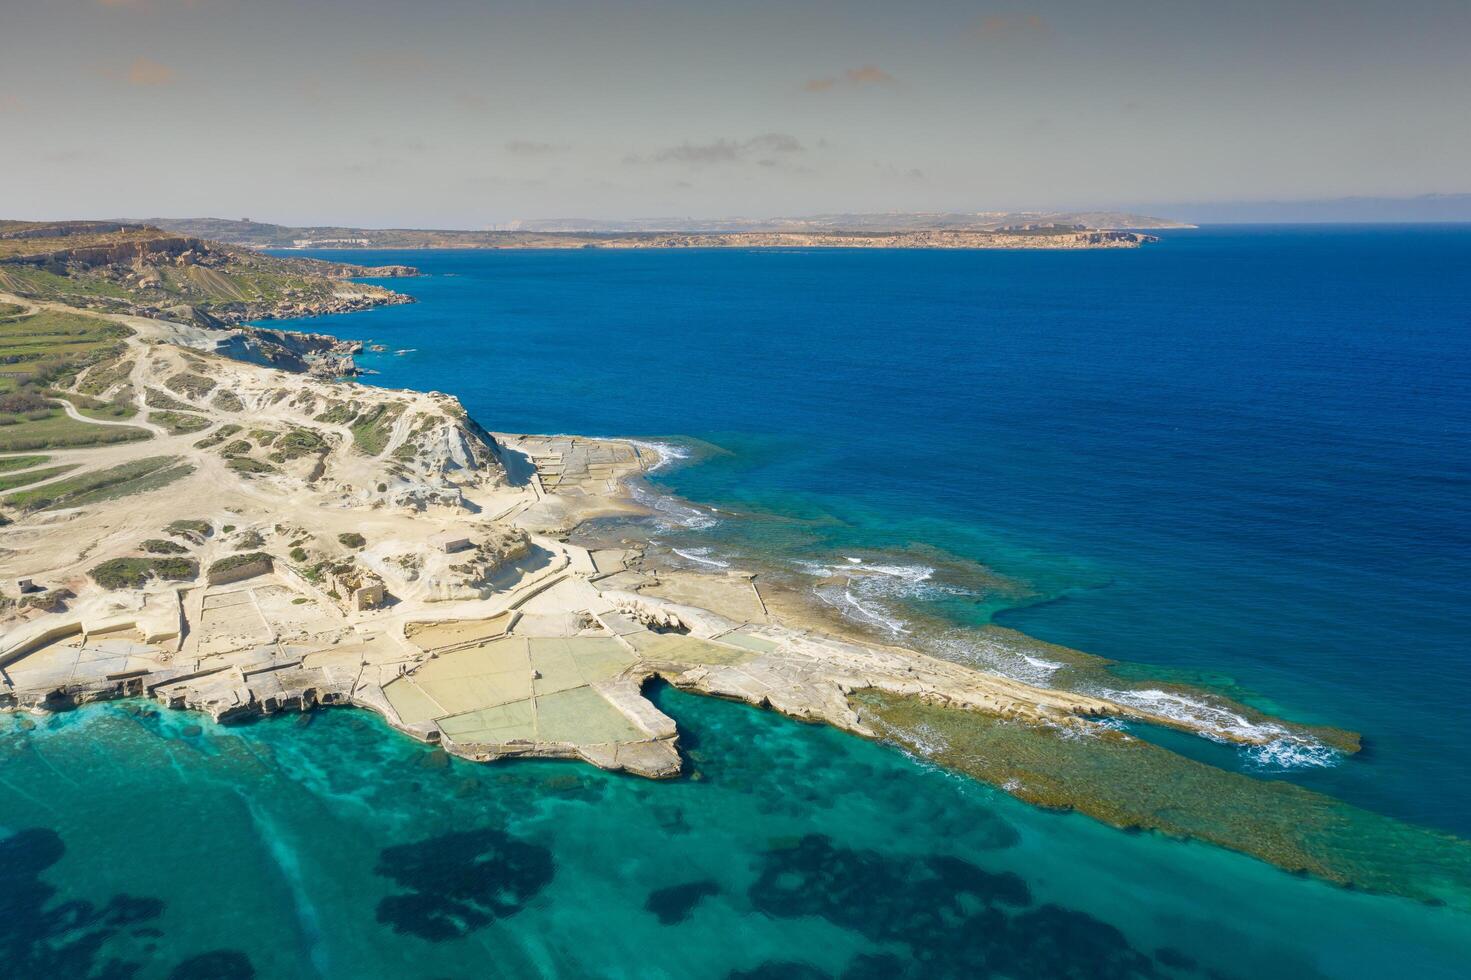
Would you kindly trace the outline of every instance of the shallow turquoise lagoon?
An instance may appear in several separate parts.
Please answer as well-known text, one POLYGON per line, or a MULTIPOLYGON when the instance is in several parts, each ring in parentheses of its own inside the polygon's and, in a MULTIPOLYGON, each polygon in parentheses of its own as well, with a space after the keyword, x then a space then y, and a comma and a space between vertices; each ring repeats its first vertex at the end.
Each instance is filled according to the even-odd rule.
POLYGON ((665 690, 658 702, 682 724, 695 776, 660 784, 559 763, 469 764, 409 741, 365 713, 347 708, 226 728, 136 702, 87 708, 28 727, 15 718, 5 724, 0 790, 0 943, 7 977, 726 977, 1177 977, 1458 976, 1471 952, 1464 914, 1336 889, 1212 848, 1111 831, 1083 817, 1046 813, 877 745, 743 706, 665 690))

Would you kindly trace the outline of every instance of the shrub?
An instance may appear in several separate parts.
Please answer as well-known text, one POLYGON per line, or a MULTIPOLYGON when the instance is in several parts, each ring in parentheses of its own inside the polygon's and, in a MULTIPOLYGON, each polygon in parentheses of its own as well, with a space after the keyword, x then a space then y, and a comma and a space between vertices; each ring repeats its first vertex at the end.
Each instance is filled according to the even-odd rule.
POLYGON ((88 574, 100 585, 108 589, 139 588, 155 577, 175 581, 190 580, 198 576, 198 563, 191 559, 173 557, 169 558, 145 558, 126 557, 109 560, 91 569, 88 574))
POLYGON ((233 471, 247 476, 278 473, 277 468, 267 463, 245 456, 233 456, 228 458, 227 467, 233 471))
POLYGON ((294 429, 275 441, 275 451, 270 458, 276 462, 283 462, 287 460, 326 450, 328 445, 316 432, 304 429, 294 429))
POLYGON ((0 412, 15 414, 35 412, 44 412, 49 414, 52 406, 45 398, 35 391, 27 389, 8 393, 0 396, 0 412))
POLYGON ((364 536, 356 532, 347 532, 338 535, 338 539, 340 543, 349 548, 358 549, 365 547, 366 543, 364 536))
POLYGON ((146 539, 140 546, 142 550, 151 554, 167 555, 187 554, 187 548, 175 542, 163 539, 146 539))
POLYGON ((267 553, 257 551, 231 555, 213 562, 208 569, 208 574, 212 576, 261 561, 266 562, 268 566, 273 566, 273 557, 267 553))
POLYGON ((202 537, 207 537, 211 535, 213 530, 211 523, 202 519, 180 519, 172 522, 164 528, 165 533, 176 536, 182 536, 187 537, 192 534, 202 537))

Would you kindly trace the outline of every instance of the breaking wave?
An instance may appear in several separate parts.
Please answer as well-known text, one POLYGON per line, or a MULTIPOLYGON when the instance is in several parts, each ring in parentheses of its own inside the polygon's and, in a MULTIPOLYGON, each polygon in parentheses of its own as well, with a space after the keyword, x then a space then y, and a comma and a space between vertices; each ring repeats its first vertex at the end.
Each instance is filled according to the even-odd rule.
POLYGON ((1022 652, 1004 641, 969 629, 955 629, 934 638, 928 645, 936 655, 946 659, 1040 687, 1049 687, 1054 674, 1067 665, 1022 652))
POLYGON ((710 548, 691 548, 685 549, 671 548, 672 553, 690 561, 716 568, 729 568, 731 563, 710 557, 710 548))
POLYGON ((1168 718, 1189 723, 1198 729, 1203 736, 1225 742, 1248 739, 1258 743, 1242 747, 1243 754, 1256 767, 1275 771, 1329 767, 1337 764, 1342 756, 1338 751, 1306 734, 1295 732, 1273 722, 1254 722, 1230 709, 1178 693, 1155 689, 1136 690, 1106 690, 1099 693, 1105 698, 1168 718))
POLYGON ((813 594, 855 622, 878 626, 896 636, 911 634, 908 622, 893 609, 893 603, 953 596, 977 594, 969 590, 935 581, 936 569, 924 564, 871 563, 855 556, 843 556, 845 564, 826 563, 812 560, 798 560, 792 563, 803 574, 827 580, 813 587, 813 594))
POLYGON ((719 518, 715 517, 711 509, 698 507, 670 496, 658 493, 633 482, 629 489, 634 499, 652 512, 656 523, 667 530, 704 530, 719 524, 719 518))
POLYGON ((659 471, 691 458, 693 454, 690 450, 675 443, 650 440, 623 439, 623 441, 640 448, 652 451, 657 457, 657 462, 648 468, 647 472, 659 471))

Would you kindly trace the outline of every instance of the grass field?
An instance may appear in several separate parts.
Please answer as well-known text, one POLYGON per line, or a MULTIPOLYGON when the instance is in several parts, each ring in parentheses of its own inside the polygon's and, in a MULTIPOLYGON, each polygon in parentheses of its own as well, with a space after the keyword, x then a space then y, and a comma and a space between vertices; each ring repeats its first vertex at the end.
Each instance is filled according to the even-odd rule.
POLYGON ((3 458, 0 458, 0 473, 4 473, 36 466, 49 461, 50 457, 43 455, 28 455, 3 458))
POLYGON ((31 511, 80 506, 158 489, 192 473, 195 467, 181 461, 179 457, 160 456, 142 459, 106 469, 86 473, 30 490, 13 491, 4 502, 22 510, 31 511))
MULTIPOLYGON (((128 397, 116 396, 111 400, 96 398, 83 394, 57 389, 47 389, 45 393, 48 397, 65 399, 84 417, 108 421, 126 420, 135 416, 138 411, 136 403, 128 397)), ((131 394, 130 389, 125 394, 131 394)))
POLYGON ((122 286, 98 276, 84 278, 59 275, 34 266, 0 265, 0 288, 9 292, 39 299, 84 305, 94 305, 97 300, 102 300, 104 305, 123 307, 130 298, 130 293, 122 286))
MULTIPOLYGON (((0 316, 0 451, 77 447, 109 444, 149 437, 145 430, 90 425, 71 419, 50 401, 52 386, 67 381, 89 367, 116 355, 131 330, 107 320, 68 312, 42 310, 33 314, 0 316)), ((126 418, 129 413, 104 407, 104 403, 85 399, 78 402, 79 411, 106 419, 126 418)))
POLYGON ((150 438, 150 433, 143 428, 95 425, 70 419, 60 408, 52 408, 36 418, 0 415, 0 452, 72 448, 106 445, 150 438))
POLYGON ((111 355, 120 349, 122 339, 130 334, 128 328, 99 318, 59 311, 43 310, 32 315, 0 317, 0 394, 21 389, 32 384, 47 384, 73 376, 86 367, 111 355))
POLYGON ((80 464, 67 464, 19 473, 0 475, 0 493, 39 482, 77 469, 80 464))

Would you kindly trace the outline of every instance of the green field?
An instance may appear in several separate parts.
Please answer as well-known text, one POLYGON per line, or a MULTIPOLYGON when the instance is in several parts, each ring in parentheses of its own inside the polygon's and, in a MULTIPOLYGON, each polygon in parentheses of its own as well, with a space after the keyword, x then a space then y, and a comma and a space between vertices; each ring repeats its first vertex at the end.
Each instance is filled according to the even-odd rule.
MULTIPOLYGON (((62 311, 43 310, 33 314, 0 316, 0 451, 78 447, 108 444, 149 437, 146 430, 92 425, 69 418, 52 400, 58 384, 65 384, 90 367, 114 357, 124 348, 123 339, 132 333, 128 328, 104 319, 62 311)), ((89 398, 78 398, 76 404, 82 413, 109 420, 129 417, 131 411, 89 398)))
POLYGON ((68 464, 48 468, 4 475, 0 475, 0 493, 55 477, 76 469, 81 464, 68 464))
POLYGON ((32 385, 46 385, 74 376, 84 368, 121 350, 121 340, 132 333, 127 328, 103 319, 65 312, 43 310, 32 315, 0 317, 0 393, 20 390, 32 385))
POLYGON ((0 474, 39 465, 49 461, 50 457, 43 455, 20 456, 0 458, 0 474))
POLYGON ((134 417, 138 411, 136 403, 130 400, 120 399, 109 401, 69 392, 58 392, 53 390, 52 394, 62 397, 71 402, 82 416, 107 421, 115 421, 128 419, 134 417))
POLYGON ((192 473, 195 468, 176 457, 161 456, 147 458, 105 469, 86 473, 30 490, 15 491, 5 498, 5 502, 22 510, 32 511, 80 506, 158 489, 192 473))
POLYGON ((150 438, 150 433, 142 428, 98 425, 74 420, 66 416, 60 408, 53 408, 39 418, 19 417, 0 414, 0 452, 91 447, 150 438))

